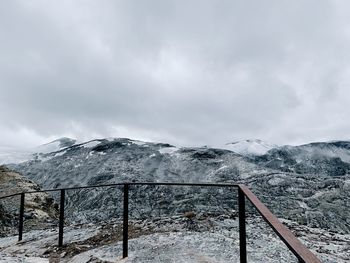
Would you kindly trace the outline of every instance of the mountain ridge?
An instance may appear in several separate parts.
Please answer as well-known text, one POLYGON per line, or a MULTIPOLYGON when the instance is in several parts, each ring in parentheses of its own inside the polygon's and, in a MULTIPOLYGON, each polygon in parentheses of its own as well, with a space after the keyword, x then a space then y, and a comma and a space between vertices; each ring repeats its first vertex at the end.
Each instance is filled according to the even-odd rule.
MULTIPOLYGON (((17 164, 7 165, 12 169, 17 171, 46 189, 128 182, 205 182, 238 183, 247 185, 266 206, 280 219, 288 220, 303 230, 297 234, 307 237, 308 233, 318 233, 309 245, 327 258, 337 258, 337 253, 329 250, 329 246, 338 247, 341 254, 338 259, 346 261, 346 242, 350 233, 350 181, 347 142, 342 141, 306 144, 298 146, 283 146, 271 149, 262 155, 242 155, 226 149, 203 147, 178 147, 165 143, 144 142, 124 138, 93 139, 82 143, 77 143, 57 151, 38 154, 28 161, 17 164), (322 238, 322 245, 315 242, 322 238), (341 236, 343 241, 336 240, 341 236)), ((179 218, 189 211, 218 226, 222 217, 234 218, 237 210, 237 201, 235 191, 220 189, 139 186, 130 188, 130 218, 144 222, 163 218, 168 223, 171 217, 179 218)), ((121 187, 89 190, 66 191, 66 219, 68 225, 97 224, 102 221, 109 221, 122 215, 123 192, 121 187)), ((251 206, 247 205, 248 218, 255 213, 251 206)), ((58 194, 51 196, 58 202, 58 194)), ((324 262, 335 262, 331 259, 324 262)))
MULTIPOLYGON (((281 217, 314 226, 347 233, 350 232, 350 226, 347 221, 350 215, 349 209, 342 209, 349 206, 348 184, 350 167, 349 163, 331 155, 338 152, 329 151, 327 143, 323 143, 321 148, 317 145, 280 147, 272 149, 263 155, 251 156, 246 156, 224 149, 201 147, 177 147, 164 143, 157 143, 143 142, 122 138, 92 140, 84 143, 76 144, 53 153, 41 154, 38 158, 19 164, 10 165, 11 168, 20 172, 46 189, 54 188, 124 182, 128 181, 153 182, 231 182, 246 184, 267 204, 274 213, 281 217), (320 149, 326 149, 326 153, 320 154, 320 149), (337 214, 337 220, 333 220, 333 214, 337 214), (309 149, 316 147, 314 152, 309 149)), ((92 201, 87 197, 82 206, 89 210, 92 201)), ((343 144, 333 144, 329 147, 337 147, 343 153, 343 144)), ((94 200, 106 198, 97 195, 94 200)))

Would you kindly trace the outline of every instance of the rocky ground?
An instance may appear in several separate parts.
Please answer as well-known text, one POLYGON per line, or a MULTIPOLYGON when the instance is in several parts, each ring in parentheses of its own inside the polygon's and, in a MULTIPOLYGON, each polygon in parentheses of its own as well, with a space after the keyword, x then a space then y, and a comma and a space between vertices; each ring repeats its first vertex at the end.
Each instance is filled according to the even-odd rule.
MULTIPOLYGON (((24 241, 17 243, 17 236, 0 238, 0 262, 69 262, 73 263, 102 262, 239 262, 239 252, 238 223, 237 218, 228 215, 214 218, 190 218, 183 216, 177 216, 169 218, 156 218, 152 220, 131 220, 129 232, 129 258, 121 259, 122 249, 122 225, 120 221, 106 222, 101 223, 66 227, 64 238, 65 246, 61 249, 57 248, 57 229, 50 229, 39 231, 29 231, 24 236, 24 241)), ((323 262, 330 263, 346 263, 350 257, 350 235, 343 235, 302 226, 290 221, 283 221, 323 262), (330 244, 329 239, 335 241, 330 244)), ((259 217, 251 216, 247 221, 248 258, 249 262, 297 262, 295 257, 259 217)))
MULTIPOLYGON (((46 193, 37 193, 33 194, 27 194, 25 200, 25 211, 24 215, 26 228, 42 228, 51 222, 56 221, 58 214, 58 207, 53 198, 46 193)), ((30 180, 18 173, 10 170, 4 166, 0 166, 0 197, 22 192, 41 190, 39 186, 30 180)), ((17 231, 18 218, 19 212, 19 206, 20 200, 19 196, 8 198, 0 200, 0 237, 17 231)))

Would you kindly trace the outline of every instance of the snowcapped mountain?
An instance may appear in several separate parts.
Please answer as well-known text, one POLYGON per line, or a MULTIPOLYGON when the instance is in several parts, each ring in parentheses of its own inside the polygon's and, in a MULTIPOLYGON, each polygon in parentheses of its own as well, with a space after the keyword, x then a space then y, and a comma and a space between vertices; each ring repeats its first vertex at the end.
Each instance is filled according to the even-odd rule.
MULTIPOLYGON (((46 146, 26 162, 8 165, 44 188, 54 188, 104 184, 130 181, 151 182, 230 182, 246 184, 271 210, 277 216, 314 229, 320 232, 331 231, 346 235, 350 235, 350 142, 340 141, 314 143, 297 146, 286 146, 276 147, 258 140, 248 140, 227 145, 228 149, 222 149, 203 147, 176 147, 169 144, 144 142, 121 138, 91 140, 83 143, 78 143, 68 140, 67 144, 62 144, 55 141, 46 146)), ((162 216, 183 215, 187 210, 203 215, 209 214, 219 217, 224 215, 229 216, 237 206, 235 195, 231 190, 158 187, 141 186, 130 189, 130 216, 135 219, 158 218, 162 216)), ((93 221, 108 220, 121 214, 123 195, 121 189, 110 188, 101 190, 91 190, 67 191, 66 215, 67 221, 75 223, 87 223, 93 221)), ((337 241, 327 238, 327 243, 337 247, 337 241)))
MULTIPOLYGON (((350 233, 350 227, 347 221, 350 216, 350 197, 348 193, 350 185, 350 166, 345 157, 350 153, 346 142, 318 143, 299 146, 286 146, 274 148, 262 155, 251 155, 244 156, 228 150, 203 147, 176 147, 168 144, 143 142, 128 139, 113 138, 109 139, 100 139, 73 145, 51 153, 41 153, 39 157, 23 163, 10 165, 10 168, 20 172, 44 188, 53 188, 103 184, 129 181, 174 182, 233 182, 247 184, 271 209, 278 216, 313 226, 350 233), (341 155, 344 160, 336 156, 341 155)), ((93 196, 84 195, 75 200, 81 203, 80 209, 85 210, 92 209, 91 204, 101 202, 105 204, 116 203, 111 198, 116 195, 111 192, 111 197, 101 193, 93 196)), ((191 196, 190 191, 179 195, 167 189, 165 195, 176 196, 180 199, 191 196)), ((222 197, 221 204, 232 199, 231 193, 222 197)), ((166 203, 165 210, 178 209, 166 203)), ((252 145, 264 145, 259 141, 254 141, 252 145)), ((206 201, 209 197, 205 194, 201 198, 206 201)), ((135 194, 141 196, 145 194, 141 191, 135 194)), ((191 207, 190 201, 182 203, 191 207)), ((155 190, 151 195, 159 193, 155 190)), ((213 208, 218 203, 213 203, 213 208)))
POLYGON ((269 151, 270 150, 277 147, 278 146, 258 139, 254 139, 252 140, 245 140, 233 142, 225 144, 225 145, 221 148, 230 150, 239 154, 248 156, 255 155, 263 155, 269 151))
POLYGON ((65 137, 63 137, 53 141, 46 144, 44 144, 30 150, 34 153, 44 153, 42 154, 50 153, 62 150, 63 149, 72 146, 77 143, 77 140, 65 137))
MULTIPOLYGON (((58 152, 74 145, 79 145, 86 148, 92 147, 100 143, 105 140, 112 141, 117 138, 97 139, 80 143, 75 139, 64 137, 42 145, 33 148, 25 149, 18 149, 7 147, 0 147, 0 164, 16 164, 36 159, 39 159, 48 154, 58 152)), ((224 146, 218 148, 229 150, 241 155, 246 156, 255 156, 263 155, 270 150, 278 146, 258 139, 253 140, 244 140, 225 144, 224 146)), ((144 145, 148 143, 136 140, 129 140, 131 144, 144 145)), ((174 146, 168 149, 166 148, 162 149, 163 153, 176 151, 177 148, 174 146)))
POLYGON ((15 164, 32 160, 36 158, 40 158, 40 155, 54 152, 59 151, 67 147, 74 145, 77 141, 74 139, 64 137, 53 141, 46 144, 41 145, 37 147, 26 149, 17 149, 9 147, 0 146, 0 164, 15 164))

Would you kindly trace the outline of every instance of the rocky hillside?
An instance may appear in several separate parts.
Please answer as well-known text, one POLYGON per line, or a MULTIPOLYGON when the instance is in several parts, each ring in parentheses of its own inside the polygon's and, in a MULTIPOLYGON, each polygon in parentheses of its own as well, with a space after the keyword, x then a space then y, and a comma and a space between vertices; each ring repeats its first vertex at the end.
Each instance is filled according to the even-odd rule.
MULTIPOLYGON (((149 143, 125 139, 102 139, 74 145, 54 152, 43 154, 30 161, 10 166, 45 188, 52 188, 102 184, 131 181, 156 182, 234 182, 247 184, 266 205, 278 216, 314 227, 350 234, 350 199, 349 195, 350 181, 348 170, 350 152, 346 142, 319 143, 293 147, 287 146, 271 149, 266 154, 257 156, 243 156, 228 150, 208 148, 178 148, 169 144, 149 143)), ((133 201, 137 209, 131 210, 138 215, 146 217, 151 213, 165 213, 172 214, 198 208, 206 207, 219 213, 236 205, 235 191, 207 189, 197 189, 161 187, 138 187, 132 190, 133 201)), ((68 194, 67 208, 71 210, 72 220, 79 220, 106 217, 120 213, 121 189, 102 189, 91 191, 73 191, 68 194)))
MULTIPOLYGON (((350 177, 349 173, 350 155, 349 142, 314 143, 300 146, 284 146, 267 149, 252 155, 251 142, 239 143, 240 154, 233 150, 202 147, 177 147, 162 143, 150 143, 126 139, 101 139, 78 144, 71 139, 68 146, 33 154, 28 161, 9 165, 12 169, 20 172, 28 178, 44 188, 54 188, 126 182, 227 182, 242 183, 248 185, 259 198, 280 218, 284 218, 290 228, 325 262, 346 262, 350 258, 348 242, 350 234, 350 177), (244 151, 244 146, 249 146, 248 151, 244 151)), ((207 259, 219 254, 231 259, 236 258, 236 254, 229 255, 220 250, 221 247, 237 248, 237 238, 231 237, 237 224, 237 195, 235 189, 231 189, 152 186, 133 186, 130 190, 130 218, 139 222, 141 234, 134 237, 131 262, 145 262, 145 255, 152 255, 153 243, 164 244, 172 242, 170 246, 160 246, 160 262, 166 262, 170 255, 169 248, 181 251, 190 245, 194 247, 203 246, 203 258, 207 259), (171 228, 173 224, 178 226, 174 218, 180 219, 186 231, 171 228), (200 219, 208 229, 203 229, 191 221, 200 219), (161 222, 161 230, 154 231, 153 222, 161 222), (136 254, 141 248, 150 247, 148 252, 136 254), (222 246, 212 246, 221 242, 222 246), (150 240, 152 245, 146 244, 150 240)), ((118 223, 111 223, 111 220, 120 220, 122 213, 122 187, 110 187, 91 190, 87 189, 66 191, 66 220, 68 240, 78 238, 82 235, 87 235, 91 229, 99 226, 104 219, 111 225, 103 236, 103 247, 98 247, 94 236, 79 244, 72 243, 74 253, 69 249, 58 256, 69 262, 87 262, 97 255, 109 253, 111 259, 120 252, 115 250, 116 244, 120 245, 120 239, 107 235, 112 231, 119 231, 118 223), (82 225, 85 230, 73 229, 82 225)), ((265 239, 271 241, 271 235, 264 233, 269 228, 259 224, 256 212, 248 205, 248 215, 253 214, 251 224, 254 229, 249 236, 251 242, 253 262, 260 262, 262 254, 253 254, 265 246, 265 239)), ((26 255, 43 257, 55 255, 55 245, 47 247, 49 252, 41 254, 29 243, 12 248, 5 239, 0 242, 0 248, 4 256, 4 262, 9 259, 23 260, 18 258, 26 255), (1 242, 5 245, 1 248, 1 242)), ((286 262, 293 262, 294 258, 287 259, 286 248, 281 244, 276 246, 277 238, 273 237, 273 242, 262 252, 270 257, 269 262, 280 262, 282 257, 286 262)), ((39 235, 55 244, 57 236, 56 231, 49 238, 47 232, 40 232, 39 235)), ((183 255, 187 262, 198 262, 193 259, 193 254, 183 255)), ((33 239, 42 240, 32 231, 33 239)), ((20 180, 11 185, 22 185, 20 180)), ((55 199, 59 196, 55 193, 51 196, 55 199)), ((54 144, 61 145, 58 139, 54 144)), ((101 235, 93 231, 92 235, 101 235)))
POLYGON ((291 172, 301 174, 312 174, 332 176, 344 176, 350 174, 350 142, 344 141, 336 141, 332 142, 314 143, 298 146, 283 146, 272 149, 262 156, 256 156, 253 160, 260 165, 274 169, 276 169, 287 172, 291 172))
MULTIPOLYGON (((24 216, 26 229, 36 227, 43 227, 56 218, 57 218, 57 207, 52 197, 45 193, 37 193, 35 194, 27 194, 25 200, 25 212, 24 216)), ((16 172, 10 170, 4 166, 0 166, 0 190, 1 194, 0 197, 16 193, 39 190, 40 188, 38 185, 16 172)), ((19 203, 20 201, 18 196, 4 199, 0 199, 0 235, 8 234, 10 232, 16 231, 18 221, 19 207, 19 203)))

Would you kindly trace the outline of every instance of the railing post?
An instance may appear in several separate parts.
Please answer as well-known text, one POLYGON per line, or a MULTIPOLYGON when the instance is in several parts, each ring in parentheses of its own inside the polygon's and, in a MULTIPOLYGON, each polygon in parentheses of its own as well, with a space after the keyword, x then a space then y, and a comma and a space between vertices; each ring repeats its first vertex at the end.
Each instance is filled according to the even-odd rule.
POLYGON ((128 227, 129 201, 129 186, 128 184, 124 184, 124 193, 123 212, 123 258, 129 257, 128 256, 128 227))
POLYGON ((20 207, 19 218, 18 233, 19 231, 18 241, 21 241, 23 236, 23 228, 24 212, 24 207, 25 197, 25 193, 21 193, 20 198, 20 207))
POLYGON ((61 189, 60 201, 60 205, 59 222, 59 233, 58 246, 61 247, 63 246, 63 240, 64 222, 64 214, 65 196, 65 190, 63 189, 61 189))
POLYGON ((246 242, 246 223, 245 204, 245 197, 243 191, 242 191, 239 186, 238 191, 239 211, 239 227, 240 247, 240 263, 247 263, 247 259, 246 242))

